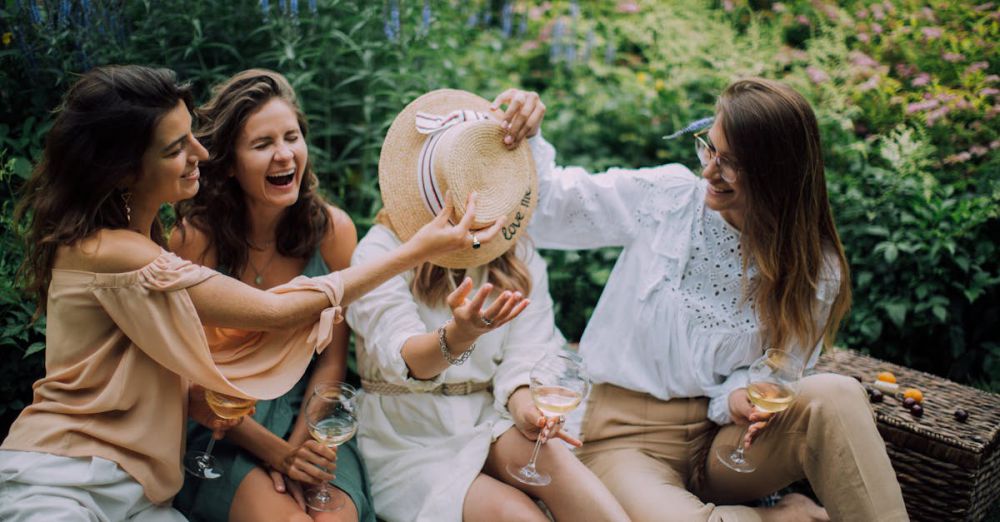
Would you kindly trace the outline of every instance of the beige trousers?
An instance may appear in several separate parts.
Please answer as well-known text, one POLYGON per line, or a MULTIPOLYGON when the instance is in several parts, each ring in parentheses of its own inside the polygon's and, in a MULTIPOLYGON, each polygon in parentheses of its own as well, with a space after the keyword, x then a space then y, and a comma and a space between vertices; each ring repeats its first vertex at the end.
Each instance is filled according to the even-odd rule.
POLYGON ((722 465, 715 456, 717 446, 736 443, 745 426, 731 424, 720 428, 707 419, 707 398, 660 400, 645 394, 606 384, 593 387, 583 422, 584 445, 576 454, 605 483, 634 521, 761 521, 760 511, 743 506, 722 506, 760 498, 806 477, 833 520, 854 522, 908 520, 901 492, 863 389, 853 378, 821 373, 802 379, 800 395, 789 409, 774 417, 745 454, 758 466, 753 473, 737 473, 722 465))

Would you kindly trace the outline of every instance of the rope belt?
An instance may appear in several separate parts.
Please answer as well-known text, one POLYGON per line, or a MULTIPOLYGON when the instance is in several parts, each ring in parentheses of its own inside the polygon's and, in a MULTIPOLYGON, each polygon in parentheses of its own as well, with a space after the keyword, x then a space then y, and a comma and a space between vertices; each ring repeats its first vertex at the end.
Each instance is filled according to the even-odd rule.
POLYGON ((412 389, 406 386, 397 384, 379 381, 371 381, 362 379, 362 386, 365 391, 378 394, 391 396, 408 394, 413 393, 425 393, 448 396, 454 396, 467 395, 478 392, 488 390, 492 388, 492 382, 475 382, 469 381, 457 383, 443 383, 427 390, 412 389))

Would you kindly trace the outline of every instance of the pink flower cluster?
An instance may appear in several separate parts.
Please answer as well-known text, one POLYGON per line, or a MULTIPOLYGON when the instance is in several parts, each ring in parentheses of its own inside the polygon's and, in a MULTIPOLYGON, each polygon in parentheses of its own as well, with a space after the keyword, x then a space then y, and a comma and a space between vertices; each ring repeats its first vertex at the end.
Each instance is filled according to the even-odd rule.
POLYGON ((830 76, 823 70, 817 67, 811 65, 807 67, 806 72, 809 78, 814 84, 818 84, 826 82, 830 80, 830 76))
POLYGON ((972 145, 968 150, 953 154, 944 158, 943 163, 948 164, 952 164, 963 163, 969 161, 975 157, 982 157, 989 153, 990 150, 994 150, 1000 147, 1000 140, 994 140, 987 145, 989 146, 978 144, 972 145))

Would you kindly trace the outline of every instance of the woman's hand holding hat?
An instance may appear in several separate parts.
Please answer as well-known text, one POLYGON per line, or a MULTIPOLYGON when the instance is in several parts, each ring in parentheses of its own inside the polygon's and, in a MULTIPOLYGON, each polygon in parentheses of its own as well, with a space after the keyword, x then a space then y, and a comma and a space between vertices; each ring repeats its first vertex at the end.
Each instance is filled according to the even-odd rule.
POLYGON ((507 109, 503 113, 501 125, 506 131, 503 143, 510 149, 515 148, 524 138, 536 135, 541 125, 546 109, 537 93, 515 89, 508 89, 502 93, 493 101, 492 110, 499 110, 502 105, 507 105, 507 109))
POLYGON ((407 243, 417 248, 424 260, 443 254, 468 248, 478 243, 482 244, 487 243, 498 235, 506 222, 501 218, 488 228, 474 232, 470 230, 475 214, 477 194, 473 192, 469 194, 466 204, 466 211, 461 220, 455 226, 450 223, 454 209, 454 204, 450 193, 445 195, 445 205, 442 211, 432 220, 421 227, 407 243))

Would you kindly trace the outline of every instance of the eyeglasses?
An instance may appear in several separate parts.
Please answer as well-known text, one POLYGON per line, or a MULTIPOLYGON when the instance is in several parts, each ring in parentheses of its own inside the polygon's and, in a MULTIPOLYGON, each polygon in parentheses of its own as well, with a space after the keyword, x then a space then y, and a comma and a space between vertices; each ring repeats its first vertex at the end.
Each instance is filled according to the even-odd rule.
POLYGON ((707 136, 707 130, 694 134, 696 153, 702 167, 707 167, 710 163, 714 162, 723 180, 729 183, 735 183, 738 178, 738 169, 731 162, 719 155, 715 146, 706 140, 707 136))

